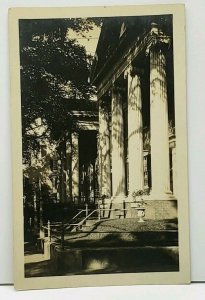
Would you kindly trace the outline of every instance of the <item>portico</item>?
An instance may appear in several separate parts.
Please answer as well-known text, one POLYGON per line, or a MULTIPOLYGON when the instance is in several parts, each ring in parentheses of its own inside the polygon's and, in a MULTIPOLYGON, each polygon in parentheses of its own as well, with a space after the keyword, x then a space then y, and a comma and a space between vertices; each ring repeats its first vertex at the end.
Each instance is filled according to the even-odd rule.
MULTIPOLYGON (((177 158, 174 113, 174 93, 172 37, 161 30, 160 25, 152 22, 147 29, 146 33, 133 39, 129 46, 122 49, 122 43, 129 37, 129 28, 124 25, 125 31, 124 41, 120 35, 113 51, 104 61, 100 61, 100 40, 97 50, 98 59, 93 77, 93 83, 97 86, 99 109, 99 141, 98 145, 99 165, 99 186, 100 194, 106 196, 108 202, 116 203, 133 202, 133 192, 149 190, 149 196, 145 197, 150 200, 176 200, 176 171, 175 167, 177 158)), ((100 39, 109 39, 106 24, 101 33, 100 39)))

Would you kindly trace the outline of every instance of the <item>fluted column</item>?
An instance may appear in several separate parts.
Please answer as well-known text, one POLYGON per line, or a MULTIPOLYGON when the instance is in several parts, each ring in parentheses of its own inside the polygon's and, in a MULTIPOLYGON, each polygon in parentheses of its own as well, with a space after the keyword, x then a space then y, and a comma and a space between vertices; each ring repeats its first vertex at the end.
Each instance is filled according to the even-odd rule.
POLYGON ((125 168, 124 147, 124 124, 123 119, 122 100, 122 96, 120 90, 116 87, 112 92, 112 192, 113 200, 118 199, 124 198, 126 193, 125 188, 125 168))
POLYGON ((142 110, 142 106, 141 85, 140 78, 139 74, 133 72, 130 74, 128 74, 128 149, 129 171, 129 195, 132 196, 132 193, 136 190, 144 190, 144 169, 143 146, 143 129, 142 110))
POLYGON ((78 138, 79 138, 77 133, 72 133, 72 196, 73 200, 79 199, 79 151, 78 138))
POLYGON ((110 154, 110 137, 109 124, 109 120, 108 103, 103 102, 102 99, 99 102, 99 150, 100 172, 101 194, 101 195, 105 195, 108 197, 112 196, 111 195, 111 175, 110 154))
POLYGON ((152 185, 152 196, 161 199, 165 198, 170 192, 170 177, 169 152, 168 120, 167 86, 166 73, 165 69, 166 65, 165 56, 161 50, 157 49, 152 49, 150 52, 150 107, 151 129, 151 163, 152 185))

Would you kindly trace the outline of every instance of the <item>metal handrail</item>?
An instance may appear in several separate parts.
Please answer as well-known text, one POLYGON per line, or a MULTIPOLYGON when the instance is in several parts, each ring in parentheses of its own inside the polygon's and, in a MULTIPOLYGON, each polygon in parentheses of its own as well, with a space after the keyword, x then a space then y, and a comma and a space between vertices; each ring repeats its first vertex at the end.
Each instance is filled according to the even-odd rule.
MULTIPOLYGON (((80 221, 78 225, 75 226, 77 227, 83 225, 84 222, 92 215, 96 212, 99 212, 99 209, 96 209, 94 210, 89 214, 82 220, 80 221)), ((99 218, 99 213, 98 215, 98 220, 99 218)))
MULTIPOLYGON (((98 208, 93 210, 89 215, 88 212, 88 206, 86 206, 86 209, 84 209, 77 213, 74 217, 70 219, 68 223, 63 226, 63 222, 61 225, 59 223, 58 225, 54 224, 50 224, 50 221, 48 221, 48 225, 46 226, 44 226, 40 227, 44 229, 44 239, 45 237, 45 230, 47 230, 47 238, 50 242, 51 240, 51 235, 52 228, 50 228, 55 226, 61 229, 57 230, 61 235, 61 237, 59 238, 58 237, 53 235, 55 238, 60 239, 62 249, 64 249, 65 233, 66 229, 70 226, 74 226, 76 229, 84 224, 86 220, 88 220, 93 214, 97 212, 98 216, 98 221, 102 220, 101 219, 101 212, 106 211, 115 211, 116 209, 106 208, 101 208, 99 204, 98 207, 98 208), (81 212, 86 212, 86 217, 81 220, 78 224, 72 224, 72 220, 73 221, 79 216, 83 213, 81 212)), ((118 209, 116 210, 125 211, 128 209, 118 209)))
POLYGON ((65 226, 65 228, 70 225, 70 223, 78 217, 81 213, 87 211, 84 209, 80 211, 72 218, 71 218, 67 224, 65 224, 64 228, 65 226))
POLYGON ((75 216, 70 219, 68 223, 63 226, 62 222, 58 222, 51 224, 49 220, 47 227, 46 225, 42 225, 41 227, 44 231, 43 232, 44 239, 46 235, 45 229, 46 231, 47 229, 47 237, 48 237, 50 241, 51 239, 51 234, 52 228, 56 227, 57 228, 61 228, 58 230, 62 235, 62 232, 64 232, 66 228, 70 225, 70 223, 78 217, 81 213, 86 211, 86 209, 82 210, 75 215, 75 216))
MULTIPOLYGON (((94 210, 89 214, 82 220, 77 224, 75 225, 74 223, 73 226, 75 226, 77 228, 80 226, 82 226, 84 222, 90 218, 93 214, 97 212, 98 214, 98 221, 102 220, 101 219, 101 212, 104 211, 115 211, 117 210, 115 209, 111 209, 111 208, 106 209, 102 209, 101 210, 100 205, 99 205, 97 209, 94 210)), ((65 231, 66 227, 63 227, 61 233, 61 245, 63 251, 64 249, 64 241, 65 231)), ((127 211, 127 209, 117 209, 118 210, 125 211, 127 211)))
MULTIPOLYGON (((65 224, 64 225, 65 228, 69 226, 71 222, 77 218, 81 213, 86 211, 85 209, 83 210, 81 210, 73 217, 65 224)), ((51 224, 50 223, 50 227, 62 227, 62 222, 55 222, 51 224)), ((46 226, 43 226, 41 227, 47 229, 46 226)))
POLYGON ((104 211, 117 211, 115 210, 123 211, 127 211, 127 209, 108 209, 110 208, 106 209, 101 209, 100 207, 94 210, 82 220, 80 221, 78 225, 75 226, 78 227, 82 225, 83 225, 84 222, 90 218, 90 216, 92 216, 96 211, 98 214, 98 219, 100 222, 101 218, 101 212, 104 211))

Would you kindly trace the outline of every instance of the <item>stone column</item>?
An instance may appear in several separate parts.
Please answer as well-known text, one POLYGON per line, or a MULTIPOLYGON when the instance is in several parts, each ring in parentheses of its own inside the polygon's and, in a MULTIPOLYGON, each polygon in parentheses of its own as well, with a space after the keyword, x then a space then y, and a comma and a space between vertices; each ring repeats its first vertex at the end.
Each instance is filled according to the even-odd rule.
POLYGON ((177 186, 177 169, 176 154, 176 147, 173 147, 172 150, 172 171, 173 187, 173 192, 174 196, 178 197, 177 196, 178 192, 177 189, 178 191, 177 186))
POLYGON ((143 145, 143 131, 142 108, 141 84, 139 74, 137 74, 132 71, 131 74, 128 74, 128 149, 129 171, 129 194, 132 198, 132 193, 136 190, 144 190, 144 168, 143 145))
POLYGON ((73 200, 79 200, 79 151, 78 138, 79 138, 77 133, 72 133, 72 196, 73 200))
POLYGON ((72 160, 71 162, 72 156, 72 147, 71 140, 71 136, 70 134, 67 138, 66 143, 66 173, 65 171, 66 176, 65 181, 66 179, 66 193, 67 199, 69 202, 72 198, 72 189, 71 172, 71 168, 72 160))
POLYGON ((149 189, 148 180, 148 160, 147 162, 148 157, 147 152, 144 152, 144 189, 149 189))
POLYGON ((110 153, 110 141, 109 120, 109 114, 107 106, 108 104, 102 101, 102 98, 99 102, 99 144, 100 154, 99 152, 100 158, 99 156, 100 162, 100 169, 101 179, 100 178, 101 185, 101 195, 106 195, 107 197, 111 197, 111 174, 110 153))
POLYGON ((165 56, 161 50, 155 49, 150 50, 150 102, 151 144, 151 163, 152 185, 152 196, 157 199, 167 199, 168 194, 170 194, 170 176, 169 151, 168 119, 167 87, 166 75, 166 71, 165 69, 166 65, 165 56))
MULTIPOLYGON (((100 144, 100 125, 99 127, 99 131, 97 135, 97 165, 96 163, 97 169, 97 178, 98 186, 99 196, 103 195, 102 194, 102 182, 101 165, 101 157, 102 159, 100 144)), ((100 117, 99 119, 99 126, 100 124, 100 117)))
POLYGON ((112 92, 112 191, 113 201, 119 199, 119 201, 123 200, 126 194, 125 187, 125 168, 124 145, 124 124, 123 119, 122 100, 122 96, 121 92, 118 88, 114 88, 112 92))
POLYGON ((52 193, 56 193, 56 178, 54 175, 52 178, 52 193))
POLYGON ((65 155, 64 150, 65 150, 63 146, 65 145, 62 145, 62 149, 60 151, 61 168, 61 181, 60 183, 61 187, 60 192, 61 190, 60 196, 61 194, 61 201, 64 202, 65 202, 66 195, 65 190, 66 186, 65 181, 66 181, 65 166, 65 155))
POLYGON ((88 167, 89 187, 89 199, 90 203, 94 203, 94 168, 92 163, 90 163, 90 165, 88 167))

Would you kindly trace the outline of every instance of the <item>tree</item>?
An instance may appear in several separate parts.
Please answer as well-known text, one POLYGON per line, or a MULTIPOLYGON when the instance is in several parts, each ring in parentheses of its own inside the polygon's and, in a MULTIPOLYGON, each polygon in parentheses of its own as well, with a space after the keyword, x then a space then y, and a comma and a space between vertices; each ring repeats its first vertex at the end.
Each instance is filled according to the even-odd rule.
MULTIPOLYGON (((39 215, 42 205, 46 203, 50 196, 49 191, 52 191, 52 181, 53 171, 50 165, 56 154, 57 145, 60 144, 61 140, 74 130, 78 130, 75 117, 72 113, 73 110, 96 110, 96 103, 90 100, 96 90, 88 82, 89 72, 91 57, 87 55, 84 47, 78 44, 74 38, 69 38, 68 31, 70 28, 83 38, 85 32, 93 28, 94 25, 99 24, 99 20, 89 19, 48 19, 46 20, 20 20, 19 27, 20 40, 21 88, 22 125, 24 176, 24 209, 25 220, 37 213, 39 215), (44 155, 41 154, 44 146, 46 149, 44 155)), ((38 220, 42 220, 41 214, 38 220)))
POLYGON ((73 109, 85 109, 94 110, 97 105, 89 100, 94 93, 94 89, 88 82, 90 58, 86 53, 85 48, 77 43, 75 39, 68 38, 68 29, 72 29, 83 37, 85 32, 92 29, 95 24, 99 25, 99 19, 49 19, 47 20, 20 20, 20 51, 21 73, 21 92, 22 114, 22 132, 24 153, 28 153, 35 145, 36 140, 33 135, 27 134, 33 129, 36 119, 41 118, 46 125, 47 130, 43 132, 42 138, 49 136, 52 140, 58 140, 66 130, 73 130, 76 126, 75 118, 72 114, 73 109))

